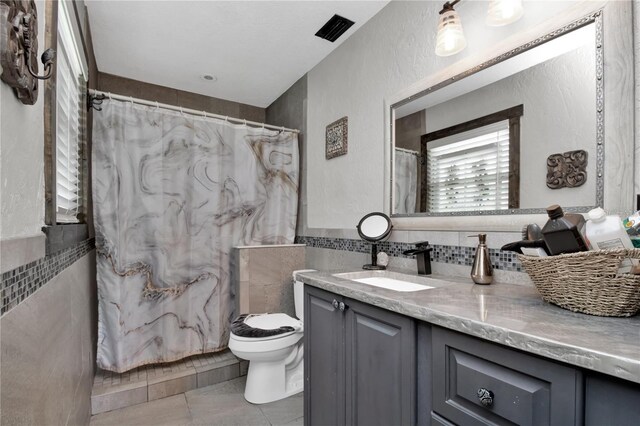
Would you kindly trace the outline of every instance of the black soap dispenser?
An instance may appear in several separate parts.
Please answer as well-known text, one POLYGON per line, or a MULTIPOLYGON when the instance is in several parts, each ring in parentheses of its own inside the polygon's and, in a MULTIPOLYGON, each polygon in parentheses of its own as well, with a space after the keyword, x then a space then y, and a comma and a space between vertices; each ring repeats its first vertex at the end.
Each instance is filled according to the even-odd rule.
POLYGON ((480 234, 469 236, 470 237, 479 237, 479 242, 474 259, 471 273, 471 277, 475 284, 488 285, 492 283, 493 277, 493 270, 490 259, 488 248, 486 244, 486 234, 480 232, 480 234))

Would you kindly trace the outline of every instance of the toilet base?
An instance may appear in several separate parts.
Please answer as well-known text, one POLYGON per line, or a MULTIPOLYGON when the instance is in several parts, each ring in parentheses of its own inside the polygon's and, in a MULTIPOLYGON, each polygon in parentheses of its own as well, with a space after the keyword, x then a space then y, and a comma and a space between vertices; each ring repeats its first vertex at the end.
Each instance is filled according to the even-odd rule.
POLYGON ((304 385, 303 346, 301 342, 294 347, 290 355, 280 361, 264 361, 254 360, 249 362, 249 365, 244 396, 247 401, 254 404, 262 404, 272 402, 283 399, 303 391, 304 385))

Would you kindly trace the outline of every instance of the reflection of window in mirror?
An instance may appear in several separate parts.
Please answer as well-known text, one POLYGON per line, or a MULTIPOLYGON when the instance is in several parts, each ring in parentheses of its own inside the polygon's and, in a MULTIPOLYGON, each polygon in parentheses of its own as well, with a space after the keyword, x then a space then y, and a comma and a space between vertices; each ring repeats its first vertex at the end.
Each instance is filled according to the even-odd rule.
POLYGON ((501 210, 519 208, 519 186, 520 118, 523 114, 524 108, 522 104, 514 107, 429 133, 425 134, 421 137, 421 163, 427 167, 421 167, 420 202, 420 211, 434 213, 491 210, 501 210))

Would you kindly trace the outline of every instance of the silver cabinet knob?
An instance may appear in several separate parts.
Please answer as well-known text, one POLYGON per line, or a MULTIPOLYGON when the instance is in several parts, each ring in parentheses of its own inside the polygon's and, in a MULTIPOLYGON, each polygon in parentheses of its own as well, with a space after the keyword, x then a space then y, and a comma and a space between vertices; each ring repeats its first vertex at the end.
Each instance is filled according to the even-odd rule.
POLYGON ((339 305, 339 310, 343 312, 344 312, 347 307, 347 305, 346 305, 342 302, 340 302, 339 305))
POLYGON ((485 388, 481 388, 477 390, 477 395, 479 399, 481 404, 486 407, 490 407, 493 403, 493 400, 494 396, 493 392, 485 388))
POLYGON ((333 305, 334 309, 339 309, 339 303, 335 298, 332 302, 332 307, 333 305))

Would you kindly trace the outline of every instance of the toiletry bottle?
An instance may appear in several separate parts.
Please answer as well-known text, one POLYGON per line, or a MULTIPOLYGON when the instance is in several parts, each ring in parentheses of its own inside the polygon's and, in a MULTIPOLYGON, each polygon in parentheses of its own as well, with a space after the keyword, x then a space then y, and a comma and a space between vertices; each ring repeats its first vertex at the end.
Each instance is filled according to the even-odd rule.
POLYGON ((622 224, 628 235, 633 236, 640 235, 640 209, 622 221, 622 224))
MULTIPOLYGON (((607 216, 605 212, 602 208, 598 207, 589 211, 585 234, 587 241, 591 249, 596 250, 623 248, 632 249, 633 245, 630 238, 625 229, 619 216, 615 215, 611 215, 607 216)), ((624 259, 621 263, 619 273, 630 273, 632 266, 632 261, 629 259, 624 259)), ((633 264, 638 264, 637 259, 633 264)))
POLYGON ((477 284, 487 285, 492 283, 493 269, 491 263, 488 249, 486 243, 486 234, 482 233, 481 234, 473 235, 473 237, 477 236, 479 239, 479 244, 476 251, 472 268, 471 275, 472 280, 477 284))
POLYGON ((567 214, 566 216, 559 205, 551 205, 546 209, 549 216, 549 220, 542 229, 543 238, 551 255, 555 255, 583 251, 587 251, 588 247, 581 233, 584 227, 585 221, 582 215, 574 214, 567 214))

